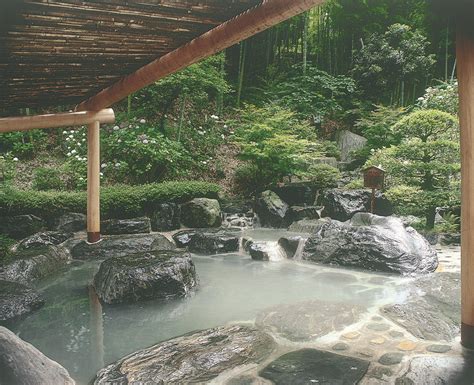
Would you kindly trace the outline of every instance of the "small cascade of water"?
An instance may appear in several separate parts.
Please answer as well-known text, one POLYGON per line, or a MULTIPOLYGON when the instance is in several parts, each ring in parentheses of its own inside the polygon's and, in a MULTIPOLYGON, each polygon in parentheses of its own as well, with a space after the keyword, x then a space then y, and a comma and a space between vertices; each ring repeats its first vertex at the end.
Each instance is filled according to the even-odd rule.
POLYGON ((297 248, 294 255, 293 259, 297 261, 301 261, 302 259, 302 254, 305 244, 307 240, 306 238, 301 237, 298 244, 297 248))
POLYGON ((266 242, 266 251, 268 255, 269 259, 269 261, 279 261, 287 259, 285 251, 282 248, 277 241, 269 241, 271 242, 266 242))

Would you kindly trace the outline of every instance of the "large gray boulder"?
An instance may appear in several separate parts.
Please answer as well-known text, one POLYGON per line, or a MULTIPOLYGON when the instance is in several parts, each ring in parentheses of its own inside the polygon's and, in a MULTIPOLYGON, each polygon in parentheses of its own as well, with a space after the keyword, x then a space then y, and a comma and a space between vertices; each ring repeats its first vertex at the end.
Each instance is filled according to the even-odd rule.
POLYGON ((2 216, 0 219, 0 234, 4 234, 14 239, 22 239, 27 237, 35 233, 42 231, 46 229, 46 225, 45 221, 40 218, 33 215, 19 215, 17 216, 2 216))
POLYGON ((437 273, 432 275, 419 278, 414 282, 406 299, 397 303, 385 306, 382 311, 386 317, 407 330, 413 335, 421 339, 440 341, 451 341, 459 335, 461 321, 460 317, 461 311, 461 292, 460 277, 458 273, 437 273))
POLYGON ((34 282, 53 275, 61 271, 66 266, 69 261, 69 255, 66 249, 60 246, 45 246, 24 250, 18 250, 12 254, 11 259, 13 261, 5 265, 0 265, 0 279, 25 283, 34 282))
POLYGON ((267 190, 267 191, 262 192, 258 200, 257 199, 255 210, 260 220, 260 225, 267 227, 279 228, 286 227, 286 223, 285 219, 287 212, 289 209, 289 205, 282 200, 277 194, 272 191, 267 190))
POLYGON ((345 385, 351 385, 358 384, 364 376, 368 369, 370 362, 357 358, 344 356, 325 351, 313 349, 301 349, 283 355, 270 363, 258 373, 260 376, 269 380, 276 385, 305 385, 310 384, 345 385))
POLYGON ((101 222, 101 233, 105 235, 111 235, 134 234, 150 233, 151 229, 151 225, 149 217, 139 217, 141 218, 125 219, 112 219, 106 220, 101 222))
POLYGON ((0 323, 13 321, 30 313, 40 308, 44 303, 43 298, 35 290, 20 283, 2 280, 0 280, 0 323))
POLYGON ((158 344, 131 354, 121 359, 99 371, 93 383, 94 385, 119 384, 166 384, 207 383, 224 371, 243 365, 257 364, 267 358, 274 349, 274 341, 269 335, 255 329, 244 326, 235 325, 226 327, 220 327, 192 333, 167 341, 158 344))
POLYGON ((169 231, 179 229, 180 227, 181 205, 174 203, 166 203, 159 205, 154 209, 150 215, 151 222, 151 226, 153 231, 169 231))
MULTIPOLYGON (((325 191, 319 200, 319 204, 325 207, 321 214, 323 215, 339 221, 345 221, 351 219, 354 214, 360 212, 369 212, 371 208, 371 191, 364 189, 349 190, 339 189, 331 189, 325 191)), ((384 216, 389 216, 393 214, 393 208, 391 204, 382 193, 376 191, 375 207, 374 214, 384 216)))
POLYGON ((47 231, 43 232, 37 233, 29 237, 22 240, 18 245, 18 249, 24 250, 38 248, 46 246, 51 246, 58 245, 64 242, 73 236, 73 233, 69 232, 59 231, 47 231))
POLYGON ((127 302, 136 302, 141 300, 178 298, 186 295, 197 286, 197 278, 194 264, 189 253, 175 250, 155 250, 157 251, 146 252, 108 259, 101 263, 98 273, 94 276, 94 286, 97 294, 101 301, 108 304, 127 302))
POLYGON ((76 383, 69 375, 66 369, 56 362, 51 360, 30 344, 22 340, 13 333, 4 327, 0 327, 0 383, 6 385, 38 385, 42 384, 67 385, 73 385, 76 383))
POLYGON ((228 230, 216 229, 195 229, 191 230, 181 230, 172 236, 178 247, 187 247, 190 252, 207 255, 234 252, 239 251, 239 234, 236 232, 228 230))
POLYGON ((434 272, 439 264, 436 252, 426 240, 412 228, 404 226, 400 219, 393 217, 382 217, 366 213, 358 213, 349 221, 344 223, 336 221, 330 221, 321 225, 317 232, 308 239, 303 250, 302 259, 318 263, 399 274, 426 273, 434 272))
POLYGON ((338 133, 337 138, 337 143, 339 147, 341 154, 341 161, 346 162, 351 162, 353 159, 353 152, 364 148, 368 140, 362 136, 358 135, 347 130, 343 130, 338 133))
POLYGON ((83 240, 77 242, 71 245, 71 254, 73 258, 82 260, 101 259, 105 259, 111 257, 121 257, 140 252, 155 250, 171 250, 175 248, 174 244, 164 236, 160 234, 138 234, 135 235, 106 236, 98 243, 90 244, 83 240))
POLYGON ((181 210, 181 221, 186 227, 194 228, 219 227, 221 224, 221 212, 219 203, 216 199, 200 198, 196 198, 182 205, 181 210))

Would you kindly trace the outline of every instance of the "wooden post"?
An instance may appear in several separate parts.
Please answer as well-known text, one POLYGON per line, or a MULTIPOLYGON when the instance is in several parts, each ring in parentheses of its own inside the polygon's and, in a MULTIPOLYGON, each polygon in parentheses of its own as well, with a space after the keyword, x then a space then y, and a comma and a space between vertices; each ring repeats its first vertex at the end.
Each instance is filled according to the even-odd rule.
POLYGON ((87 180, 87 237, 89 243, 95 243, 100 241, 100 130, 100 123, 96 121, 88 124, 88 157, 87 180))
POLYGON ((461 26, 458 30, 457 37, 457 52, 458 74, 460 104, 461 150, 462 206, 461 225, 461 263, 462 297, 462 311, 461 342, 464 347, 474 349, 474 36, 461 26))
POLYGON ((372 188, 371 199, 371 214, 374 214, 375 208, 375 190, 376 192, 375 188, 372 188))

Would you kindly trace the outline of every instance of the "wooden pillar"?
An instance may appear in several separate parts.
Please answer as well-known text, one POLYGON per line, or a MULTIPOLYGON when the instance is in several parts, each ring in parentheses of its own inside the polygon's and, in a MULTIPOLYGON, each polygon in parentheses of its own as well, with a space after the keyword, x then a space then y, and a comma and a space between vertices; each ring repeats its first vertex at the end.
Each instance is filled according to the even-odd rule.
POLYGON ((462 315, 461 342, 464 347, 474 349, 474 35, 469 33, 465 28, 459 27, 457 35, 457 56, 460 105, 461 149, 462 202, 461 227, 461 268, 462 290, 462 315))
POLYGON ((100 131, 100 124, 97 120, 88 125, 88 157, 87 180, 87 237, 89 243, 95 243, 100 241, 100 131))

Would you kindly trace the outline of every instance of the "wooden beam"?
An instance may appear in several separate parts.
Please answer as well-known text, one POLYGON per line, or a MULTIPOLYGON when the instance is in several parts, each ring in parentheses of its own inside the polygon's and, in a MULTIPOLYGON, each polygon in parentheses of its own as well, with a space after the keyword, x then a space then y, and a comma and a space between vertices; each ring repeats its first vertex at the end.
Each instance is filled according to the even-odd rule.
POLYGON ((100 239, 100 124, 97 120, 88 125, 88 135, 87 139, 88 145, 88 156, 87 179, 87 227, 88 243, 97 243, 100 239))
POLYGON ((262 4, 253 8, 207 32, 181 47, 151 62, 85 101, 78 105, 77 111, 92 110, 99 110, 110 106, 131 94, 152 83, 216 53, 298 14, 306 11, 324 2, 324 0, 263 0, 262 4))
POLYGON ((460 26, 457 35, 457 56, 460 105, 461 149, 462 208, 461 221, 461 255, 462 305, 462 320, 461 335, 462 345, 467 348, 474 349, 474 36, 460 26))
POLYGON ((17 131, 25 131, 35 129, 41 129, 85 125, 95 122, 104 123, 113 123, 115 120, 114 110, 110 109, 104 109, 97 111, 86 111, 66 113, 51 114, 43 115, 0 118, 0 133, 3 133, 17 131))

